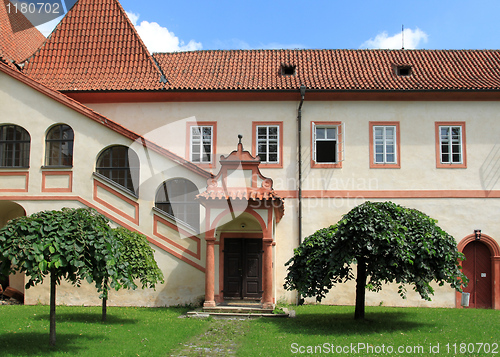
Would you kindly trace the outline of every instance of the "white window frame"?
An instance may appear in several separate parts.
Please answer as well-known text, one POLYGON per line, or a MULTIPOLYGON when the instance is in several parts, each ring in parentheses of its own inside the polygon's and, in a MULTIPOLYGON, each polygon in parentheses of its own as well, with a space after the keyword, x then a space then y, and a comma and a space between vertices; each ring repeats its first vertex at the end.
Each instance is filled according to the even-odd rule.
POLYGON ((398 165, 398 150, 397 143, 398 145, 397 130, 397 125, 373 125, 373 164, 385 164, 398 165), (381 154, 377 152, 377 146, 379 146, 382 145, 383 149, 382 156, 383 154, 383 161, 377 161, 377 154, 381 154), (378 139, 375 132, 379 129, 383 129, 382 139, 378 139), (393 138, 391 139, 388 138, 387 131, 390 127, 393 131, 393 138), (389 145, 393 145, 393 151, 389 153, 387 149, 389 145), (388 158, 389 154, 394 156, 394 161, 389 161, 388 158))
POLYGON ((340 125, 336 125, 320 124, 313 123, 313 161, 317 164, 321 165, 340 164, 339 155, 341 151, 339 145, 339 131, 340 125), (336 149, 335 157, 335 161, 331 162, 317 162, 317 141, 334 141, 336 149), (322 138, 318 139, 317 134, 317 128, 323 128, 328 129, 335 128, 335 139, 322 138))
POLYGON ((268 160, 262 160, 261 156, 261 163, 268 164, 279 164, 281 159, 280 156, 280 126, 278 125, 271 124, 269 125, 256 125, 255 133, 256 137, 256 154, 259 155, 259 145, 265 144, 267 152, 267 158, 269 158, 269 154, 271 153, 270 148, 271 143, 276 145, 276 152, 272 152, 272 154, 276 154, 277 159, 272 161, 268 160), (276 139, 271 141, 269 131, 271 127, 277 129, 276 139), (259 139, 259 128, 266 128, 266 136, 265 140, 259 139))
POLYGON ((211 164, 213 160, 213 149, 214 125, 191 125, 190 128, 190 161, 194 163, 205 164, 211 164), (210 128, 210 160, 204 160, 204 155, 205 151, 203 150, 205 145, 206 145, 203 140, 203 132, 205 128, 210 128), (200 131, 200 138, 195 140, 193 131, 198 128, 200 131), (200 149, 196 152, 194 149, 194 145, 198 145, 200 149), (195 161, 194 156, 195 154, 199 155, 199 160, 195 161))
POLYGON ((439 139, 440 161, 441 164, 451 164, 451 165, 464 163, 463 136, 463 129, 461 125, 439 125, 439 139), (459 154, 460 161, 454 161, 453 156, 457 154, 453 152, 453 146, 458 146, 459 150, 458 154, 459 154), (459 128, 459 135, 458 139, 454 139, 454 135, 450 133, 452 133, 453 129, 459 128), (442 129, 447 129, 448 131, 446 140, 443 140, 442 129), (443 146, 448 146, 448 153, 443 154, 443 146), (449 161, 443 161, 443 155, 449 155, 449 161))

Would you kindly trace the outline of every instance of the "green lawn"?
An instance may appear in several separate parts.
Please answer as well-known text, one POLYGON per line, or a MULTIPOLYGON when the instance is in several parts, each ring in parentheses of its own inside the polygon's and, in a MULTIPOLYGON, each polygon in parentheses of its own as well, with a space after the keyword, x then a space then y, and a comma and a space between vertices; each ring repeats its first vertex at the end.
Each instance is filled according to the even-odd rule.
POLYGON ((226 350, 237 350, 237 356, 321 356, 325 355, 362 356, 494 356, 500 354, 500 311, 485 310, 367 307, 365 321, 353 321, 354 307, 309 306, 289 307, 296 310, 297 317, 293 319, 280 318, 225 322, 209 319, 177 318, 188 310, 181 308, 108 308, 108 322, 101 323, 100 307, 57 307, 57 346, 51 349, 48 342, 49 306, 0 306, 0 356, 61 356, 65 355, 94 356, 156 356, 185 355, 189 356, 224 355, 217 352, 217 348, 210 348, 210 341, 217 340, 217 344, 223 344, 225 333, 232 341, 226 350))
POLYGON ((463 309, 398 308, 382 307, 366 307, 366 321, 354 321, 354 307, 333 307, 316 305, 294 307, 298 316, 294 319, 263 319, 254 321, 239 350, 239 356, 306 356, 310 355, 375 356, 386 355, 425 356, 437 355, 444 356, 491 356, 500 354, 500 311, 463 309), (490 353, 484 353, 484 348, 489 349, 490 353), (439 343, 439 355, 436 351, 439 343), (307 353, 308 349, 316 353, 307 353), (491 353, 495 348, 496 354, 491 353))
POLYGON ((0 356, 66 356, 71 355, 100 357, 115 356, 168 356, 168 352, 177 347, 179 343, 201 333, 206 330, 210 322, 198 319, 177 318, 188 310, 176 308, 124 308, 108 307, 107 323, 101 323, 101 307, 78 307, 56 306, 56 318, 57 340, 55 348, 49 348, 49 306, 0 306, 0 356))

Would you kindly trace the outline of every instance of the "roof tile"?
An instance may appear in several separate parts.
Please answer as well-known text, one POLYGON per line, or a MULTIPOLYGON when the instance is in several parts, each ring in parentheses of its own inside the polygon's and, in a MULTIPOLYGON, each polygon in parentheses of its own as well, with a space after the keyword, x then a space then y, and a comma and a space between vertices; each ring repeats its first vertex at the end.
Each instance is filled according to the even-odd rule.
POLYGON ((377 90, 401 91, 422 90, 500 90, 500 51, 496 50, 231 50, 229 51, 204 51, 169 53, 157 53, 153 55, 164 72, 171 90, 295 90, 303 83, 309 90, 377 90), (411 73, 407 76, 397 76, 396 66, 411 66, 411 73), (280 70, 283 65, 295 67, 295 75, 283 75, 280 70))
POLYGON ((34 53, 45 40, 45 38, 20 11, 8 13, 7 5, 10 4, 9 0, 0 0, 0 55, 6 60, 10 60, 19 63, 23 61, 34 53))
POLYGON ((128 90, 157 90, 163 87, 160 78, 161 74, 153 59, 117 0, 79 0, 58 25, 44 45, 28 62, 25 67, 25 73, 34 79, 60 91, 128 90))

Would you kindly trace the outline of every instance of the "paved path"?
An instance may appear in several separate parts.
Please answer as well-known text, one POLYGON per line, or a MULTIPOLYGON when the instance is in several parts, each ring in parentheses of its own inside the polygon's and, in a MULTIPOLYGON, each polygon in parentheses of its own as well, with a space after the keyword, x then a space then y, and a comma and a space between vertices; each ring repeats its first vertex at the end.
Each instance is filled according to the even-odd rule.
POLYGON ((217 319, 210 322, 210 326, 206 332, 184 343, 169 356, 174 357, 213 356, 225 357, 226 356, 235 356, 238 347, 240 342, 244 337, 250 322, 248 319, 243 320, 239 319, 217 319))

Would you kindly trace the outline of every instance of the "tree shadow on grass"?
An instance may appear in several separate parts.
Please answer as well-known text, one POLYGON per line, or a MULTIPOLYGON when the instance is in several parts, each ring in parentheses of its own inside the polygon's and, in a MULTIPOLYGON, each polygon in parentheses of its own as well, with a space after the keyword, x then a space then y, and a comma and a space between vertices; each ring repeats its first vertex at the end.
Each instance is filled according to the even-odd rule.
POLYGON ((22 356, 32 356, 49 355, 54 352, 62 353, 66 353, 70 355, 78 355, 85 352, 85 346, 95 340, 102 340, 103 336, 94 336, 74 334, 57 333, 56 340, 56 346, 53 347, 49 345, 49 333, 28 332, 18 333, 4 333, 0 335, 1 355, 22 356))
MULTIPOLYGON (((138 323, 136 319, 125 318, 119 317, 121 316, 107 314, 107 318, 105 322, 102 322, 102 315, 99 313, 68 313, 64 312, 58 313, 56 311, 56 324, 60 322, 92 323, 92 324, 96 323, 111 324, 109 325, 117 324, 121 325, 126 324, 133 324, 138 323)), ((50 321, 50 314, 40 314, 32 318, 38 320, 50 321)))
POLYGON ((399 332, 403 333, 422 328, 431 324, 413 321, 410 315, 401 311, 395 311, 393 312, 376 312, 366 313, 366 320, 355 320, 353 313, 311 313, 303 312, 297 313, 296 318, 280 319, 279 318, 262 320, 263 323, 268 323, 274 325, 287 334, 314 335, 322 335, 329 336, 333 334, 338 336, 349 335, 366 335, 399 332))

